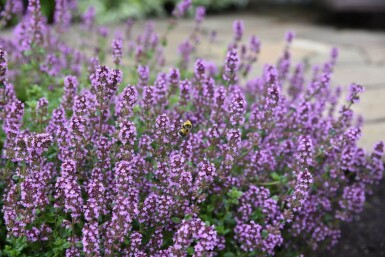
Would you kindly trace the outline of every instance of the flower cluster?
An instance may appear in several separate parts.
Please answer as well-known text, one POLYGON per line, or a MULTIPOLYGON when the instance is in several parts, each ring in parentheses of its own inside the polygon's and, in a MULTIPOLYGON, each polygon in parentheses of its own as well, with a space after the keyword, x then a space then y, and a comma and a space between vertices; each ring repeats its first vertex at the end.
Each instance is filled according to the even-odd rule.
MULTIPOLYGON (((335 48, 324 64, 314 66, 312 76, 306 76, 304 63, 294 63, 290 55, 290 45, 295 39, 293 31, 286 34, 286 44, 277 66, 265 65, 260 76, 249 77, 253 64, 257 61, 261 43, 255 35, 245 42, 244 24, 240 19, 234 23, 234 38, 221 65, 202 59, 196 49, 207 33, 201 30, 206 11, 202 6, 195 9, 196 26, 187 39, 179 46, 180 62, 167 68, 163 52, 167 35, 192 5, 192 0, 183 0, 177 5, 167 32, 160 37, 151 21, 137 37, 132 32, 133 20, 128 20, 125 33, 118 31, 111 43, 108 38, 109 30, 94 24, 95 9, 89 8, 83 16, 81 47, 72 46, 59 35, 65 29, 70 33, 71 12, 76 6, 75 1, 57 0, 53 26, 46 24, 40 13, 40 1, 30 0, 26 15, 15 28, 14 37, 0 41, 0 116, 1 174, 0 193, 2 198, 0 231, 8 231, 0 236, 0 244, 5 243, 5 255, 14 256, 152 256, 156 257, 181 256, 286 256, 290 253, 333 246, 340 236, 340 223, 350 221, 363 210, 366 196, 383 175, 384 143, 378 142, 370 154, 358 145, 362 122, 357 122, 352 107, 358 100, 363 87, 352 83, 346 102, 340 101, 342 89, 333 87, 331 81, 338 54, 335 48), (96 42, 90 42, 89 38, 97 38, 96 42)), ((19 12, 7 5, 7 13, 19 12)), ((18 5, 15 0, 8 5, 18 5)))
POLYGON ((0 13, 0 27, 4 26, 12 17, 12 15, 19 15, 22 13, 23 9, 23 4, 21 0, 10 0, 4 3, 6 4, 3 6, 3 10, 0 13))

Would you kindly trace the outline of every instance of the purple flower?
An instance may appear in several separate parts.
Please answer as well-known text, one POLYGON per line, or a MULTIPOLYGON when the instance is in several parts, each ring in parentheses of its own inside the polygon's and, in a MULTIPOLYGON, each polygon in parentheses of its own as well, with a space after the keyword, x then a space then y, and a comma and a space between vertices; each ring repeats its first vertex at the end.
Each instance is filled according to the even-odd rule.
POLYGON ((204 19, 206 14, 206 10, 205 7, 201 6, 198 6, 195 11, 195 19, 197 23, 201 23, 204 19))
POLYGON ((5 51, 0 47, 0 84, 3 85, 4 85, 7 78, 8 67, 7 56, 7 52, 5 51))
MULTIPOLYGON (((362 87, 352 83, 347 103, 337 110, 342 94, 341 87, 333 88, 331 80, 338 52, 333 48, 330 58, 322 64, 314 67, 311 75, 307 76, 304 62, 292 67, 291 46, 294 34, 286 33, 286 45, 277 65, 265 65, 260 75, 248 81, 247 76, 258 57, 261 45, 258 37, 252 36, 249 42, 241 43, 244 32, 243 21, 234 21, 234 37, 223 66, 198 58, 200 27, 205 15, 204 7, 197 7, 195 28, 180 46, 180 60, 177 67, 166 67, 163 37, 158 34, 154 22, 146 22, 143 32, 129 42, 129 56, 133 60, 124 79, 137 85, 120 85, 123 79, 122 71, 104 66, 105 49, 100 45, 95 50, 102 59, 94 57, 90 60, 74 45, 69 46, 60 36, 60 26, 70 23, 67 14, 76 7, 76 0, 57 0, 54 20, 57 26, 45 26, 45 20, 40 13, 40 0, 29 1, 28 13, 15 28, 14 37, 2 39, 0 51, 0 121, 2 129, 1 175, 5 182, 2 210, 10 246, 23 237, 26 245, 52 244, 59 233, 68 241, 59 254, 69 256, 149 256, 160 257, 193 255, 211 257, 230 250, 242 255, 278 255, 287 253, 333 246, 340 236, 340 223, 351 219, 363 209, 366 196, 383 176, 384 143, 378 142, 370 153, 359 146, 362 120, 354 114, 351 105, 358 102, 362 87), (26 92, 30 101, 18 100, 24 84, 42 86, 43 92, 35 86, 26 92), (57 92, 64 92, 59 107, 53 98, 57 92), (53 213, 59 222, 48 221, 53 213), (192 57, 196 63, 189 68, 192 57), (181 131, 190 132, 180 137, 181 131)), ((88 36, 106 42, 108 34, 107 28, 93 29, 95 10, 91 7, 83 17, 88 36)), ((122 64, 123 36, 116 33, 112 45, 112 58, 116 66, 122 64)), ((190 0, 177 5, 174 15, 182 18, 191 4, 190 0)), ((86 37, 80 44, 81 49, 91 47, 86 37)), ((131 32, 133 21, 127 23, 127 38, 131 32)), ((7 1, 6 12, 10 12, 14 1, 7 1)), ((165 35, 177 24, 174 17, 165 35)))
POLYGON ((190 81, 188 80, 184 80, 179 83, 180 94, 180 101, 182 105, 186 105, 187 103, 190 99, 191 88, 192 86, 190 81))
POLYGON ((119 96, 117 105, 116 112, 121 118, 130 117, 131 117, 133 113, 133 109, 138 100, 138 94, 137 90, 134 86, 128 85, 127 85, 119 96))
POLYGON ((52 54, 48 54, 46 57, 45 61, 40 66, 40 70, 46 73, 51 76, 55 76, 59 74, 62 68, 61 65, 60 61, 56 56, 52 54))
POLYGON ((31 47, 35 44, 39 45, 43 44, 44 39, 44 35, 43 30, 44 30, 44 26, 41 14, 41 11, 40 0, 32 0, 28 1, 28 8, 27 12, 30 17, 29 26, 30 36, 29 41, 31 47))
POLYGON ((341 207, 342 208, 352 212, 357 213, 361 212, 363 209, 364 204, 365 200, 365 191, 363 187, 359 185, 354 185, 356 186, 349 186, 344 188, 344 190, 342 198, 339 203, 341 207))
POLYGON ((0 27, 4 26, 9 20, 11 20, 13 14, 14 14, 18 15, 22 13, 23 9, 23 1, 21 0, 10 0, 6 2, 5 3, 4 8, 0 13, 1 20, 0 21, 0 27))
POLYGON ((255 36, 251 36, 250 39, 249 48, 252 52, 257 53, 259 53, 260 52, 261 44, 260 40, 255 36))
POLYGON ((282 57, 278 60, 278 71, 280 79, 280 80, 284 80, 286 77, 289 71, 291 62, 290 63, 291 56, 289 51, 287 50, 289 49, 285 49, 285 50, 282 57))
POLYGON ((304 77, 304 65, 301 63, 295 67, 294 73, 291 78, 290 83, 289 90, 288 88, 288 93, 293 99, 294 100, 298 98, 303 89, 304 85, 305 78, 304 77))
POLYGON ((195 239, 196 243, 194 247, 195 255, 200 257, 207 256, 212 253, 218 242, 217 233, 213 227, 209 227, 204 224, 204 222, 197 218, 189 220, 183 220, 180 226, 173 239, 174 245, 170 247, 170 250, 175 256, 184 255, 187 253, 187 248, 192 244, 195 239))
POLYGON ((229 51, 228 51, 225 64, 223 75, 223 79, 231 84, 236 82, 238 80, 237 73, 239 68, 240 62, 237 50, 234 48, 229 51))
POLYGON ((119 122, 118 133, 118 139, 123 143, 121 144, 128 145, 126 144, 133 146, 135 143, 137 133, 136 129, 135 124, 129 121, 124 121, 120 123, 119 122))
POLYGON ((265 80, 267 84, 267 90, 266 103, 268 108, 272 109, 276 108, 279 102, 280 98, 280 90, 279 88, 277 74, 277 70, 272 66, 268 65, 266 66, 265 67, 264 74, 265 80))
POLYGON ((167 104, 168 100, 167 98, 168 92, 168 88, 169 86, 167 76, 166 74, 161 72, 162 73, 159 73, 154 83, 154 94, 156 103, 163 109, 167 104))
POLYGON ((376 143, 374 147, 374 150, 371 156, 371 161, 369 165, 370 171, 370 176, 373 178, 370 180, 378 181, 382 179, 384 170, 384 167, 382 159, 384 155, 384 144, 381 140, 381 142, 376 143))
POLYGON ((100 161, 96 162, 96 167, 104 169, 108 169, 111 168, 111 161, 110 152, 112 147, 113 141, 110 140, 106 137, 101 135, 96 143, 96 154, 99 160, 100 161))
POLYGON ((68 160, 63 162, 61 166, 61 176, 57 179, 55 187, 56 191, 56 199, 62 198, 64 202, 64 210, 66 213, 70 213, 72 218, 76 219, 80 218, 82 210, 83 202, 81 195, 81 190, 80 186, 77 181, 77 173, 76 162, 73 160, 68 160))
POLYGON ((92 170, 91 179, 87 186, 87 194, 88 198, 85 205, 83 209, 84 211, 84 216, 87 221, 90 222, 98 220, 102 214, 106 214, 106 210, 107 200, 105 195, 107 190, 104 184, 104 179, 102 171, 99 167, 92 170))
POLYGON ((293 31, 290 31, 286 32, 285 36, 285 40, 289 43, 293 42, 292 41, 295 37, 295 33, 293 31))
POLYGON ((139 65, 137 70, 139 77, 139 81, 138 85, 141 87, 143 87, 148 86, 149 80, 149 75, 150 71, 148 66, 143 66, 139 65))
POLYGON ((131 18, 128 18, 125 24, 126 24, 126 34, 128 38, 131 36, 131 32, 134 24, 135 24, 135 20, 131 18))
POLYGON ((103 38, 107 38, 107 37, 109 33, 109 29, 106 27, 99 27, 98 31, 97 32, 99 36, 103 38))
POLYGON ((55 5, 54 22, 62 28, 68 28, 69 24, 70 26, 71 18, 71 14, 70 9, 68 5, 68 1, 66 0, 57 0, 56 2, 55 0, 55 5))
POLYGON ((82 21, 85 28, 85 29, 90 30, 91 30, 94 25, 95 15, 95 8, 92 6, 86 10, 82 16, 82 21))
POLYGON ((173 15, 178 18, 182 17, 185 13, 190 7, 192 3, 192 1, 190 0, 182 0, 175 8, 173 11, 173 15))
POLYGON ((238 126, 243 124, 245 120, 244 116, 246 112, 246 108, 247 104, 245 100, 243 95, 239 92, 237 91, 231 96, 230 109, 230 122, 232 126, 238 126))
POLYGON ((166 114, 161 114, 156 118, 155 125, 156 132, 157 136, 163 135, 161 136, 163 136, 167 134, 170 126, 170 120, 166 114))
POLYGON ((241 41, 244 31, 244 22, 241 20, 235 20, 233 23, 234 40, 237 42, 237 41, 241 41))
POLYGON ((269 254, 273 253, 275 247, 281 245, 283 241, 280 231, 284 226, 279 223, 283 217, 277 204, 277 201, 271 198, 269 190, 265 188, 259 188, 255 186, 251 186, 240 198, 239 203, 239 207, 237 211, 238 215, 236 219, 237 224, 234 230, 236 240, 241 243, 241 248, 245 251, 250 251, 261 250, 269 254), (263 224, 256 224, 252 217, 255 210, 259 210, 265 216, 263 224), (269 236, 263 236, 263 232, 269 236))
POLYGON ((253 221, 252 221, 248 224, 240 224, 235 227, 234 231, 236 235, 235 237, 237 241, 241 242, 241 249, 245 251, 252 251, 256 249, 258 249, 258 245, 262 242, 262 226, 258 224, 257 224, 253 221))
MULTIPOLYGON (((288 206, 293 212, 297 212, 301 210, 304 206, 308 197, 309 193, 309 187, 313 182, 313 177, 307 169, 306 167, 304 170, 300 171, 297 172, 297 178, 296 183, 294 189, 294 191, 290 197, 288 202, 288 206)), ((290 222, 290 220, 287 221, 290 222)))
POLYGON ((96 72, 97 68, 100 66, 100 62, 98 58, 99 57, 93 57, 91 58, 90 58, 88 66, 88 71, 90 75, 96 72))
POLYGON ((336 64, 336 61, 338 57, 339 53, 339 51, 337 47, 336 47, 332 48, 330 55, 331 57, 331 64, 334 65, 336 64))
POLYGON ((9 139, 11 139, 15 137, 19 132, 21 125, 22 118, 24 114, 24 104, 20 101, 16 99, 7 104, 5 107, 5 115, 6 113, 5 121, 3 127, 4 131, 7 135, 9 139))
POLYGON ((83 251, 85 252, 86 256, 101 256, 100 251, 100 240, 98 224, 95 220, 94 222, 85 224, 82 230, 83 237, 82 238, 83 251))
POLYGON ((64 126, 66 122, 65 111, 63 108, 60 107, 54 110, 53 109, 52 117, 46 130, 46 132, 52 135, 52 136, 56 136, 58 133, 59 128, 63 127, 64 126))
POLYGON ((141 248, 142 240, 142 235, 138 232, 133 232, 130 237, 130 241, 131 243, 129 253, 130 251, 130 256, 146 256, 146 253, 139 248, 141 248))
POLYGON ((74 76, 66 76, 64 80, 64 91, 61 104, 64 109, 66 110, 70 110, 72 109, 76 94, 78 89, 79 83, 76 77, 74 76))
POLYGON ((102 110, 106 110, 109 104, 112 97, 116 92, 118 84, 120 84, 122 80, 122 72, 119 70, 113 70, 105 66, 99 66, 96 71, 96 72, 91 75, 90 78, 92 84, 92 88, 94 95, 95 93, 96 99, 97 107, 102 110))
POLYGON ((179 52, 182 56, 182 68, 186 70, 189 63, 191 54, 194 50, 194 48, 190 41, 188 39, 180 44, 178 48, 179 52))
POLYGON ((154 88, 152 87, 147 86, 143 88, 142 104, 143 108, 148 111, 149 110, 152 108, 155 103, 155 99, 154 88))
POLYGON ((358 103, 360 99, 359 96, 360 93, 364 91, 364 89, 361 85, 355 84, 351 84, 349 88, 350 91, 348 97, 347 96, 347 101, 352 104, 354 103, 358 103))
POLYGON ((104 234, 104 247, 105 253, 111 255, 115 248, 117 250, 119 244, 123 242, 125 236, 131 227, 131 222, 139 213, 138 209, 139 193, 137 189, 133 187, 132 172, 130 163, 125 161, 117 163, 115 170, 115 179, 114 177, 116 194, 113 199, 112 219, 104 223, 105 236, 104 234))
MULTIPOLYGON (((198 164, 197 171, 197 176, 195 181, 196 189, 197 187, 196 191, 203 190, 207 187, 210 187, 212 182, 213 182, 216 175, 215 165, 207 161, 203 161, 198 164)), ((205 200, 201 198, 200 198, 198 202, 205 200)))
POLYGON ((204 61, 200 59, 199 59, 195 62, 194 69, 194 73, 197 80, 203 80, 205 78, 206 72, 206 66, 204 61))
POLYGON ((123 45, 123 41, 120 35, 117 35, 113 41, 112 44, 112 50, 113 60, 116 66, 119 66, 123 55, 122 51, 123 45))
POLYGON ((20 237, 25 235, 25 224, 23 224, 23 221, 17 218, 19 210, 18 205, 18 185, 11 181, 10 185, 7 186, 4 196, 3 203, 3 207, 2 211, 4 215, 4 219, 9 235, 15 236, 16 237, 20 237))
POLYGON ((83 94, 75 96, 74 105, 73 103, 73 108, 72 108, 75 115, 80 116, 86 116, 91 110, 91 105, 90 100, 87 93, 83 93, 83 94))
POLYGON ((298 157, 297 155, 298 160, 298 164, 302 167, 308 167, 312 165, 313 163, 313 145, 310 136, 303 136, 299 138, 298 153, 298 157))
POLYGON ((171 85, 177 85, 179 82, 181 78, 180 77, 180 73, 179 69, 173 68, 171 68, 168 74, 168 80, 171 85))
POLYGON ((87 120, 82 116, 72 116, 72 117, 69 121, 69 128, 72 135, 71 135, 73 140, 79 143, 79 141, 83 140, 86 136, 86 128, 87 120))

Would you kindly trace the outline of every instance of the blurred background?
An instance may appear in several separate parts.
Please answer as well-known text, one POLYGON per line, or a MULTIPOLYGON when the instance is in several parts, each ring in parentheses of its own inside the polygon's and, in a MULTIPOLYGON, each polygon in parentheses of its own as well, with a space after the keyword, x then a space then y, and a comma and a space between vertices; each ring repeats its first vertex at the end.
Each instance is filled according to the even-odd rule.
MULTIPOLYGON (((365 26, 373 28, 385 28, 385 0, 193 0, 193 4, 205 6, 209 14, 217 14, 225 12, 233 12, 245 10, 265 8, 276 9, 301 9, 304 11, 316 12, 319 19, 349 26, 365 26)), ((89 6, 95 6, 97 18, 100 23, 107 23, 121 21, 130 18, 164 17, 170 14, 178 0, 78 0, 79 14, 84 12, 89 6)), ((55 4, 55 0, 41 0, 42 9, 49 21, 53 21, 53 15, 55 4)), ((7 0, 0 0, 0 10, 2 10, 7 0)), ((26 5, 29 0, 23 0, 26 5)))
MULTIPOLYGON (((233 37, 232 24, 235 19, 242 19, 245 24, 245 39, 252 35, 257 35, 263 44, 256 68, 252 73, 259 75, 263 64, 268 63, 275 64, 281 55, 284 48, 284 35, 286 31, 293 31, 297 34, 291 50, 293 63, 304 62, 310 64, 321 64, 329 58, 331 47, 339 47, 339 56, 332 83, 341 87, 346 91, 350 83, 354 82, 363 85, 366 91, 361 95, 361 102, 355 107, 355 111, 362 116, 365 122, 362 131, 363 137, 359 143, 365 149, 371 149, 374 143, 385 138, 385 0, 193 0, 193 4, 206 6, 208 15, 202 26, 207 34, 215 32, 215 45, 201 44, 198 50, 201 56, 222 64, 227 45, 233 37)), ((357 257, 367 256, 376 257, 385 256, 385 223, 382 218, 385 211, 385 182, 370 197, 366 211, 353 222, 343 228, 342 239, 335 249, 330 252, 320 252, 318 256, 338 257, 342 256, 357 257)), ((92 5, 96 11, 97 22, 115 29, 123 28, 125 21, 130 17, 138 20, 133 32, 139 33, 143 28, 145 19, 156 20, 156 30, 165 31, 168 25, 167 18, 171 13, 177 0, 79 0, 77 13, 74 18, 75 23, 79 21, 82 14, 92 5)), ((166 54, 169 64, 173 63, 178 45, 194 28, 193 19, 183 19, 169 36, 166 54)), ((41 0, 42 10, 48 21, 52 23, 55 6, 55 0, 41 0)), ((15 17, 8 22, 8 28, 16 23, 15 17)), ((0 13, 5 4, 7 0, 0 0, 0 13)), ((70 40, 76 41, 76 34, 76 26, 70 40)), ((24 1, 26 7, 28 1, 24 1)))

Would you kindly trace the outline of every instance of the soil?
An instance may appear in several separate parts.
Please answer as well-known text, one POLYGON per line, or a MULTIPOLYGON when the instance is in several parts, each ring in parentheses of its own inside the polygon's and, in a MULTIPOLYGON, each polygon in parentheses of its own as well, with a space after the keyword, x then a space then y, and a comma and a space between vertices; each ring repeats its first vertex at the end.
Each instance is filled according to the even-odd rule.
POLYGON ((385 256, 385 179, 383 179, 379 185, 375 186, 372 195, 367 196, 367 202, 364 210, 353 222, 344 224, 341 229, 342 231, 342 235, 338 244, 329 252, 323 252, 318 254, 317 256, 322 257, 326 256, 329 257, 380 257, 385 256))

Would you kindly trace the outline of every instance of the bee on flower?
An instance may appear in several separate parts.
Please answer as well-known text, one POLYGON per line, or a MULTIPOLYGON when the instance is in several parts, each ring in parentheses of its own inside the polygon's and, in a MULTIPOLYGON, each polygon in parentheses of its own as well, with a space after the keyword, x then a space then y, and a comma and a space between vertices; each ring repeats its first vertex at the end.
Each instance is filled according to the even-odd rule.
POLYGON ((179 136, 183 137, 187 136, 191 129, 192 129, 192 125, 191 121, 188 120, 186 121, 182 124, 181 129, 180 128, 178 135, 179 133, 179 136))

